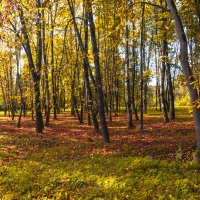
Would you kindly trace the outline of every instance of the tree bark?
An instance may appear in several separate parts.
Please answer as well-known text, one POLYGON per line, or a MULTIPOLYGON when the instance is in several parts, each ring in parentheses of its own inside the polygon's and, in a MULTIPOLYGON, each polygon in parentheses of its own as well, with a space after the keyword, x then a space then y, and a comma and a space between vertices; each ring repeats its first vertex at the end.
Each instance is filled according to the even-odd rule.
POLYGON ((142 5, 142 14, 141 25, 140 42, 140 129, 143 129, 144 128, 143 119, 143 111, 144 113, 143 109, 144 101, 143 95, 144 89, 143 72, 144 68, 143 67, 144 62, 143 57, 143 52, 144 54, 143 50, 144 36, 144 16, 145 6, 144 4, 140 4, 142 5))
POLYGON ((88 15, 88 19, 90 24, 90 33, 91 37, 92 45, 94 60, 95 70, 96 82, 96 86, 98 105, 99 117, 100 115, 101 130, 104 140, 107 143, 111 142, 110 141, 107 125, 104 109, 104 97, 102 87, 101 77, 100 68, 99 55, 99 51, 97 46, 97 42, 95 30, 95 26, 93 18, 92 6, 91 2, 87 0, 88 15))
POLYGON ((167 45, 165 36, 167 35, 165 33, 164 36, 165 34, 164 39, 162 46, 162 55, 161 72, 161 97, 162 109, 164 121, 165 123, 169 122, 168 114, 167 109, 167 104, 165 92, 165 82, 166 66, 166 52, 167 48, 166 50, 167 45))
POLYGON ((42 24, 41 26, 42 19, 41 10, 40 12, 41 6, 41 0, 36 0, 36 5, 38 10, 37 12, 38 16, 37 21, 37 48, 36 57, 37 55, 36 64, 36 74, 34 74, 36 80, 34 86, 36 94, 35 98, 36 116, 36 129, 38 133, 42 133, 42 132, 44 128, 43 120, 42 115, 41 109, 40 92, 40 80, 41 76, 42 60, 42 24))
POLYGON ((127 97, 127 104, 128 120, 128 128, 132 128, 134 127, 132 118, 132 114, 131 99, 130 81, 130 77, 129 73, 130 69, 130 61, 129 56, 130 52, 129 47, 130 49, 129 44, 129 28, 127 24, 126 27, 126 34, 125 32, 126 40, 126 52, 125 56, 126 62, 126 81, 127 97))
POLYGON ((88 23, 87 19, 88 17, 86 15, 85 26, 85 47, 84 45, 79 31, 78 28, 75 17, 74 12, 74 10, 69 0, 67 0, 72 17, 74 26, 74 30, 75 30, 79 43, 80 49, 84 57, 84 77, 86 85, 88 97, 88 106, 89 112, 91 111, 92 118, 94 126, 94 129, 97 133, 99 130, 99 125, 94 111, 93 98, 92 91, 90 86, 89 73, 89 63, 87 55, 88 43, 88 23))
POLYGON ((52 10, 53 10, 51 6, 50 20, 51 18, 51 34, 50 32, 51 36, 51 67, 52 81, 52 85, 53 101, 53 113, 54 119, 57 119, 58 101, 57 97, 56 82, 56 78, 54 62, 54 24, 55 18, 53 16, 52 10))
POLYGON ((20 128, 21 126, 21 121, 23 106, 23 98, 22 89, 20 81, 19 66, 19 58, 20 52, 16 47, 16 57, 17 73, 17 84, 19 88, 20 94, 20 113, 18 118, 17 127, 20 128))
POLYGON ((49 126, 50 114, 50 95, 49 84, 48 67, 47 57, 46 52, 47 54, 46 49, 46 38, 45 27, 44 10, 42 11, 43 23, 42 31, 43 35, 43 55, 44 65, 45 79, 46 95, 46 117, 45 126, 47 127, 49 126))
MULTIPOLYGON (((194 81, 194 77, 189 63, 188 56, 188 45, 186 35, 184 31, 183 25, 176 6, 174 1, 172 0, 166 0, 168 6, 172 17, 175 21, 175 25, 176 33, 177 33, 180 44, 180 60, 183 71, 183 73, 185 77, 187 86, 189 91, 190 97, 191 102, 194 107, 193 110, 193 114, 195 125, 196 133, 196 137, 198 151, 200 148, 200 109, 195 106, 195 104, 198 99, 198 93, 193 84, 192 84, 194 81)), ((198 159, 200 159, 200 156, 198 152, 198 159)))
POLYGON ((132 50, 133 52, 133 60, 132 75, 132 80, 133 84, 132 89, 132 106, 135 117, 135 120, 138 121, 139 119, 137 109, 135 102, 135 93, 136 77, 136 72, 137 74, 136 69, 136 56, 134 46, 132 50))
POLYGON ((168 45, 167 43, 166 58, 166 64, 167 70, 166 68, 167 75, 167 79, 169 90, 170 106, 170 114, 171 120, 175 120, 175 109, 174 100, 175 102, 174 97, 174 93, 171 74, 171 69, 169 61, 168 50, 168 45))
POLYGON ((31 72, 33 81, 34 83, 35 103, 36 117, 36 132, 38 133, 42 133, 44 127, 43 122, 41 109, 40 94, 40 75, 42 63, 42 46, 41 27, 41 14, 39 10, 41 8, 41 4, 40 0, 36 0, 38 11, 37 28, 38 26, 37 35, 37 58, 36 69, 33 60, 32 52, 31 49, 30 45, 30 41, 27 30, 26 23, 24 17, 23 10, 22 10, 19 5, 19 15, 20 21, 22 25, 22 33, 24 37, 24 41, 25 41, 23 46, 27 56, 29 64, 29 68, 31 72))

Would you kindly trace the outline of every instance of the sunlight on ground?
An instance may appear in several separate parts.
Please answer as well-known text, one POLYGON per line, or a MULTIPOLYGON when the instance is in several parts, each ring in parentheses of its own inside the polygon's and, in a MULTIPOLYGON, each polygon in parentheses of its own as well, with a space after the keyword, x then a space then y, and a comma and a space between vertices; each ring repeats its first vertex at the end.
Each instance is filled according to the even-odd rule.
POLYGON ((135 122, 137 128, 127 129, 127 118, 126 114, 113 118, 113 122, 108 122, 111 139, 111 144, 105 144, 102 140, 102 135, 94 132, 92 126, 79 125, 77 119, 68 115, 62 114, 58 121, 53 121, 48 129, 46 128, 44 134, 35 134, 34 128, 34 124, 28 119, 23 118, 22 129, 15 128, 15 122, 9 121, 5 121, 0 116, 0 120, 3 124, 0 131, 0 143, 1 147, 0 156, 0 199, 4 200, 17 199, 61 199, 80 199, 84 200, 95 199, 109 200, 116 199, 165 199, 199 199, 200 189, 200 178, 199 174, 200 170, 197 165, 192 163, 192 154, 195 147, 194 126, 190 118, 181 119, 165 124, 161 122, 162 118, 154 115, 147 115, 146 125, 144 130, 139 130, 139 122, 135 122))

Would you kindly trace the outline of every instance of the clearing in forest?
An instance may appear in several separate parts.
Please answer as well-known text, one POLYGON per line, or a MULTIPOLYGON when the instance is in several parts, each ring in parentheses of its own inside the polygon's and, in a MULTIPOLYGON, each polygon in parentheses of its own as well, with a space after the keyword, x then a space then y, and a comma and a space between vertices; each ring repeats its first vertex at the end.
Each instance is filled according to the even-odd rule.
POLYGON ((176 121, 164 124, 160 115, 153 112, 145 116, 145 129, 141 131, 137 122, 135 129, 127 129, 126 114, 121 114, 113 118, 113 122, 108 123, 112 143, 108 144, 103 143, 101 135, 94 132, 91 126, 84 125, 80 125, 75 118, 66 113, 60 114, 58 120, 52 122, 49 128, 45 128, 44 134, 36 134, 34 128, 34 122, 28 117, 22 119, 22 128, 16 128, 16 122, 2 116, 0 118, 1 125, 0 130, 0 141, 1 147, 0 151, 1 159, 0 198, 3 199, 150 199, 199 199, 200 185, 199 169, 197 165, 192 164, 192 157, 195 147, 194 125, 191 117, 187 113, 178 116, 176 121))

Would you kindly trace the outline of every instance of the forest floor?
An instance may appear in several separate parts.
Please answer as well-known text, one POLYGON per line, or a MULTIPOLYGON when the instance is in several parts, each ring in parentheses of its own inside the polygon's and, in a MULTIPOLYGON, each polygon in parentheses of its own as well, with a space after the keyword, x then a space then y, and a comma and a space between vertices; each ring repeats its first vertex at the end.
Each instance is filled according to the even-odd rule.
POLYGON ((102 137, 99 133, 95 133, 92 128, 86 124, 80 125, 75 117, 70 116, 68 113, 63 113, 58 116, 58 120, 51 120, 51 126, 45 129, 44 134, 36 134, 34 127, 35 122, 31 121, 30 117, 22 118, 22 128, 16 128, 16 121, 12 121, 1 113, 0 118, 0 199, 25 199, 65 199, 69 200, 76 199, 120 199, 164 199, 200 199, 200 167, 192 161, 195 148, 195 143, 194 126, 192 118, 187 109, 177 109, 177 120, 164 124, 162 120, 161 112, 150 111, 145 117, 145 130, 139 130, 139 122, 135 122, 136 128, 132 129, 127 129, 127 115, 123 114, 113 117, 113 122, 108 122, 109 129, 111 140, 111 144, 106 144, 102 141, 102 137))

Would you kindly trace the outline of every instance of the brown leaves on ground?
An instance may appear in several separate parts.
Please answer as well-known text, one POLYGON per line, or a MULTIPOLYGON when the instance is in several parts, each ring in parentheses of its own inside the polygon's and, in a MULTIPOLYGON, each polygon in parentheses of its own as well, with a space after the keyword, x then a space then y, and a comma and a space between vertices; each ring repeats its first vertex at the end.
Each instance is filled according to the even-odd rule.
POLYGON ((12 121, 8 118, 0 117, 0 143, 1 145, 0 154, 4 162, 15 159, 26 159, 29 155, 46 148, 54 148, 54 156, 58 156, 60 160, 67 159, 76 159, 95 155, 99 154, 107 156, 111 155, 115 156, 138 156, 138 155, 170 160, 176 158, 177 152, 181 150, 182 158, 184 160, 192 159, 191 155, 195 148, 194 126, 191 118, 178 118, 176 121, 168 123, 162 123, 162 119, 157 116, 145 116, 145 130, 139 130, 139 122, 136 122, 136 128, 130 129, 127 128, 127 116, 124 114, 114 117, 113 118, 113 122, 108 122, 109 129, 111 140, 110 144, 103 143, 101 134, 93 132, 93 127, 86 124, 80 125, 77 121, 76 117, 73 117, 68 114, 60 114, 58 120, 55 121, 51 120, 50 127, 46 128, 45 129, 43 134, 36 134, 34 130, 35 121, 31 121, 30 117, 23 118, 22 123, 22 128, 16 128, 16 121, 12 121), (58 150, 62 149, 62 155, 56 155, 56 149, 58 150))

